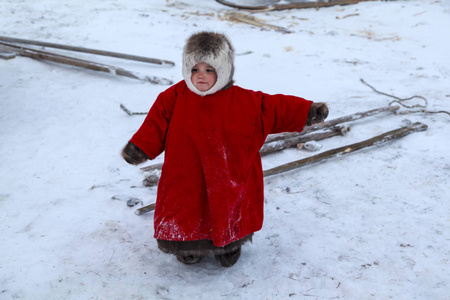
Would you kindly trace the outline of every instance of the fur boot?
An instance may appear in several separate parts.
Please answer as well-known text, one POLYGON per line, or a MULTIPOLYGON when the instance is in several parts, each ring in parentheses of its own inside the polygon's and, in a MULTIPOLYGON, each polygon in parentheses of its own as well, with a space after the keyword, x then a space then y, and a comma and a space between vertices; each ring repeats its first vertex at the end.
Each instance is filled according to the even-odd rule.
POLYGON ((176 255, 178 260, 186 264, 191 264, 200 262, 203 257, 209 255, 214 255, 217 261, 223 265, 221 266, 230 267, 236 263, 240 256, 241 250, 241 246, 248 241, 252 242, 253 233, 239 240, 233 242, 223 247, 216 247, 211 240, 185 241, 169 241, 157 239, 159 249, 163 252, 176 255))
POLYGON ((225 254, 219 255, 215 255, 215 257, 216 261, 220 263, 223 267, 230 267, 234 265, 239 259, 241 254, 241 247, 240 247, 235 250, 231 252, 225 254))

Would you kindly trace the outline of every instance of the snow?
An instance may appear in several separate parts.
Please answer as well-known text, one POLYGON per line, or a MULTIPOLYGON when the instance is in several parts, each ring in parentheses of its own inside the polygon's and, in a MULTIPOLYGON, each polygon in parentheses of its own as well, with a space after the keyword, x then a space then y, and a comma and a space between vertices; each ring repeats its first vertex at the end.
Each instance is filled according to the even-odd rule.
MULTIPOLYGON (((265 221, 263 229, 254 236, 253 243, 245 245, 240 261, 233 268, 223 269, 211 257, 194 266, 184 266, 173 257, 159 251, 153 238, 153 212, 138 216, 126 205, 129 198, 138 198, 148 205, 156 200, 156 188, 142 187, 144 173, 137 167, 126 164, 120 156, 121 149, 141 124, 145 116, 128 116, 119 107, 121 103, 133 111, 147 111, 158 94, 168 87, 118 76, 20 57, 0 61, 0 136, 1 140, 0 223, 0 299, 450 299, 450 260, 449 147, 450 117, 445 114, 384 114, 349 123, 352 130, 344 137, 334 137, 320 142, 323 151, 354 143, 402 126, 404 119, 427 124, 429 130, 412 134, 398 140, 265 179, 265 221)), ((59 1, 51 0, 28 1, 2 0, 0 12, 0 35, 120 52, 175 61, 175 67, 157 66, 111 58, 47 49, 55 52, 117 66, 147 76, 156 76, 181 81, 181 51, 187 37, 198 30, 217 30, 229 36, 236 50, 236 84, 249 89, 296 95, 316 101, 327 101, 331 119, 388 105, 392 98, 378 94, 360 82, 361 78, 381 91, 403 98, 419 94, 428 100, 428 111, 450 110, 450 2, 446 0, 374 1, 338 7, 253 13, 255 17, 290 30, 290 34, 225 20, 221 17, 234 9, 212 1, 201 0, 194 2, 146 0, 59 1)), ((263 157, 263 167, 267 169, 318 153, 293 149, 263 157)), ((408 102, 424 104, 421 99, 408 102)))

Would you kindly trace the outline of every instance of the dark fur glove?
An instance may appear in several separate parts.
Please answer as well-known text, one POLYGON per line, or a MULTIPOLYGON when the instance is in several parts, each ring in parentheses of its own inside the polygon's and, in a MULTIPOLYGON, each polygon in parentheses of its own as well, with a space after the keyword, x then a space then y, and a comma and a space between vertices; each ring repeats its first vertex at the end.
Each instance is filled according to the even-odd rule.
POLYGON ((319 103, 312 103, 309 112, 307 119, 306 125, 309 126, 319 123, 325 120, 329 113, 328 108, 326 104, 321 102, 317 102, 319 103))
POLYGON ((128 142, 128 143, 124 148, 122 151, 122 155, 125 160, 130 164, 136 165, 142 163, 150 158, 139 148, 135 145, 130 142, 128 142))

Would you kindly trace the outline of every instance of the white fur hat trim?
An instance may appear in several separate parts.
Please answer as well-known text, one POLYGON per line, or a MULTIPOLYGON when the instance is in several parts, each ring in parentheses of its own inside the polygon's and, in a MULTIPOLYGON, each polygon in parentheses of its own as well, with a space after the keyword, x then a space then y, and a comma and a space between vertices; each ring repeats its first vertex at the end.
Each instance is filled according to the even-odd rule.
POLYGON ((184 48, 183 55, 183 60, 182 71, 184 79, 189 89, 200 96, 204 96, 212 94, 222 89, 232 81, 234 70, 234 51, 230 43, 224 35, 208 32, 202 32, 193 35, 189 38, 187 43, 184 48), (217 81, 209 90, 205 91, 198 90, 191 81, 192 70, 195 65, 202 62, 208 64, 215 69, 217 76, 217 81), (202 47, 202 43, 204 46, 206 41, 207 47, 202 47), (203 39, 200 43, 198 43, 199 39, 203 39))

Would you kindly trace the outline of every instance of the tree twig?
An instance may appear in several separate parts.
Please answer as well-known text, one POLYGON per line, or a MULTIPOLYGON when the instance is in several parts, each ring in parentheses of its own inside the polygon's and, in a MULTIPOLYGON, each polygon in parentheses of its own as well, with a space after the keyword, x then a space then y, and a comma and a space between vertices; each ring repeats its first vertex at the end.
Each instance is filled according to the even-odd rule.
POLYGON ((145 115, 148 113, 144 112, 133 112, 131 111, 122 104, 120 104, 120 108, 127 114, 131 116, 134 115, 145 115))
POLYGON ((406 108, 411 109, 418 109, 416 110, 409 110, 404 112, 400 112, 401 114, 414 113, 426 113, 433 114, 442 113, 446 114, 450 116, 450 112, 446 111, 431 111, 426 109, 428 105, 428 100, 424 97, 419 95, 415 95, 411 97, 405 98, 401 98, 378 90, 371 85, 367 83, 364 79, 360 79, 361 82, 370 88, 375 92, 382 95, 395 99, 388 104, 391 105, 395 103, 396 103, 406 108), (405 104, 405 102, 414 99, 417 98, 422 100, 426 103, 424 105, 420 104, 410 105, 405 104))
POLYGON ((426 108, 428 104, 428 102, 426 98, 422 96, 415 95, 408 98, 400 98, 396 96, 379 91, 369 84, 363 79, 359 79, 362 83, 370 88, 375 92, 382 95, 387 96, 391 98, 394 98, 395 100, 390 102, 389 105, 396 103, 403 106, 407 108, 426 108), (404 103, 406 101, 411 100, 416 98, 421 99, 425 102, 425 105, 418 104, 410 106, 404 103))

